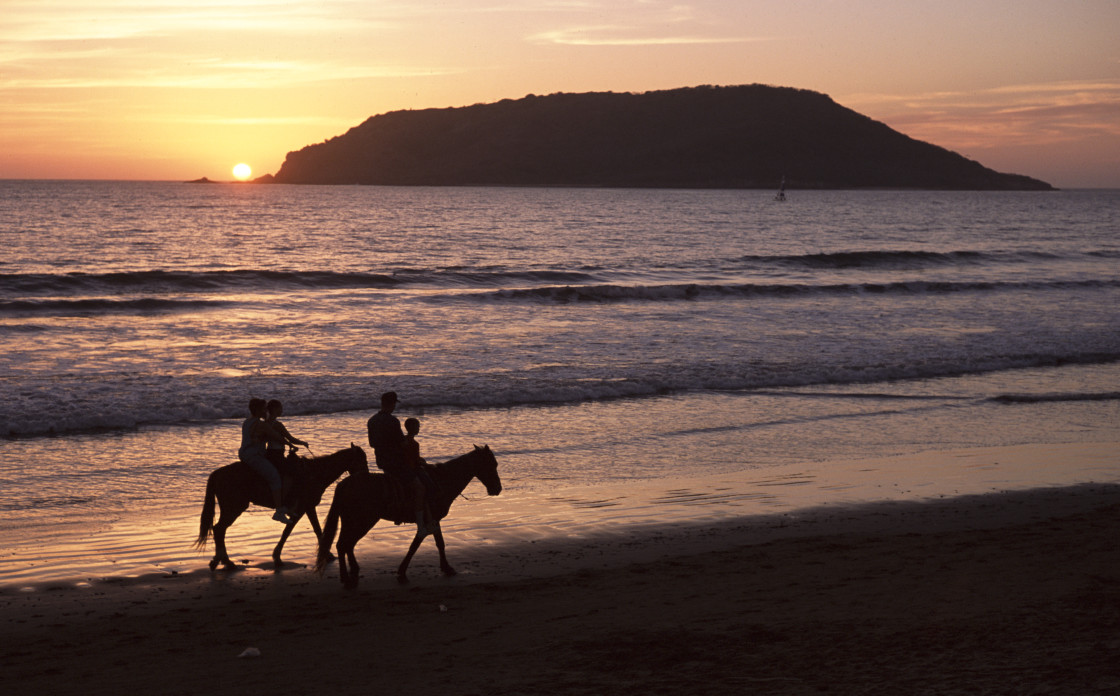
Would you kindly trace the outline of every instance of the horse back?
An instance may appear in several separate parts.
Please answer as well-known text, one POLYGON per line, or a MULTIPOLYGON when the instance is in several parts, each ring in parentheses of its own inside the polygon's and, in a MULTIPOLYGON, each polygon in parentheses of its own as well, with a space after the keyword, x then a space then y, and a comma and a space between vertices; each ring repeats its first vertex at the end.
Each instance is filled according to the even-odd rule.
POLYGON ((216 484, 226 487, 235 486, 242 487, 246 487, 255 479, 260 477, 248 465, 240 461, 237 461, 232 463, 218 468, 210 474, 210 479, 216 484))
POLYGON ((215 469, 210 475, 210 486, 223 507, 227 505, 237 506, 251 503, 267 507, 272 507, 271 493, 265 480, 248 465, 240 461, 215 469))
POLYGON ((340 481, 336 487, 335 504, 339 506, 339 513, 342 518, 353 516, 391 521, 396 523, 415 522, 416 516, 411 494, 399 480, 392 476, 382 473, 352 474, 340 481))

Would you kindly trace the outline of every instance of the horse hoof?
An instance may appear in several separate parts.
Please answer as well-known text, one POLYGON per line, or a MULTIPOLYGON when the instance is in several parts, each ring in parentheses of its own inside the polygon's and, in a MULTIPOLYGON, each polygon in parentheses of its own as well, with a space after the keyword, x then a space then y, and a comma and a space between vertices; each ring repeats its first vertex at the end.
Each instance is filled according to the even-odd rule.
POLYGON ((442 568, 443 574, 448 577, 452 577, 457 575, 457 571, 449 566, 442 568))
POLYGON ((209 569, 212 571, 216 570, 219 561, 216 557, 215 559, 212 559, 209 563, 209 569))
POLYGON ((398 575, 397 578, 398 584, 405 585, 409 584, 410 582, 409 578, 405 575, 398 575))

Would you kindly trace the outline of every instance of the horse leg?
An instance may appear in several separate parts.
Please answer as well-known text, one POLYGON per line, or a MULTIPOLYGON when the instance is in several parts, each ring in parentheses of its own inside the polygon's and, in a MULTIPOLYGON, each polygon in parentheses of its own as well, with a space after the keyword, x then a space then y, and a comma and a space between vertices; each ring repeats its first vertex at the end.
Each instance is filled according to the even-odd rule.
POLYGON ((349 523, 343 518, 336 547, 340 572, 340 578, 345 588, 350 589, 357 588, 360 568, 357 562, 354 550, 358 541, 375 525, 376 519, 349 523))
POLYGON ((321 539, 322 532, 315 507, 311 507, 306 511, 306 515, 312 527, 317 539, 321 539))
MULTIPOLYGON (((348 589, 356 589, 358 585, 360 568, 357 562, 353 547, 351 547, 347 553, 349 560, 349 576, 344 583, 344 587, 348 589)), ((341 561, 342 556, 341 551, 339 557, 341 561)))
POLYGON ((291 533, 303 514, 302 511, 292 515, 288 523, 286 524, 281 536, 272 554, 272 556, 276 569, 282 565, 281 554, 283 547, 291 533))
POLYGON ((445 549, 445 544, 440 525, 438 520, 433 523, 432 533, 436 543, 439 554, 441 570, 445 576, 451 577, 458 573, 450 566, 447 560, 445 549))
MULTIPOLYGON (((306 513, 307 516, 311 524, 317 538, 321 543, 322 536, 322 532, 315 507, 310 507, 306 513)), ((336 558, 332 555, 330 555, 329 560, 333 560, 336 558)))
POLYGON ((213 526, 212 534, 215 545, 215 556, 210 562, 209 567, 213 572, 220 562, 226 569, 235 568, 236 564, 229 558, 225 542, 226 531, 246 508, 247 506, 227 512, 227 508, 223 507, 218 522, 213 526))
POLYGON ((409 582, 406 573, 411 560, 420 546, 425 536, 418 529, 410 545, 408 552, 398 568, 397 578, 399 583, 404 584, 409 582))

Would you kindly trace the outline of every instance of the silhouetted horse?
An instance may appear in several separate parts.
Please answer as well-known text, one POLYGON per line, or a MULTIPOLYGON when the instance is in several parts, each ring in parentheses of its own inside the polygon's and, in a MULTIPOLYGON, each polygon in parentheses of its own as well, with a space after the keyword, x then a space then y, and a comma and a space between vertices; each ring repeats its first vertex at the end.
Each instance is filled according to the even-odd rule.
MULTIPOLYGON (((352 476, 338 484, 319 543, 317 570, 321 574, 331 559, 331 545, 341 521, 337 551, 341 579, 345 587, 354 588, 358 585, 359 567, 354 554, 355 546, 380 519, 400 523, 415 523, 416 517, 413 499, 398 480, 385 474, 370 474, 363 476, 352 476)), ((489 495, 498 495, 502 489, 495 458, 489 447, 476 447, 473 451, 441 464, 427 467, 430 477, 438 486, 429 496, 429 506, 433 521, 431 529, 439 552, 441 571, 448 576, 456 574, 446 559, 444 539, 439 523, 448 513, 451 505, 471 481, 476 477, 484 484, 489 495)), ((418 530, 404 559, 398 569, 398 581, 407 582, 406 569, 424 538, 418 530)))
MULTIPOLYGON (((213 571, 220 562, 227 567, 234 566, 226 551, 225 532, 251 503, 273 509, 273 498, 266 481, 245 464, 238 462, 220 468, 211 473, 208 479, 196 548, 204 548, 212 531, 216 552, 208 567, 213 571), (213 523, 215 498, 220 506, 220 516, 217 524, 213 523)), ((305 513, 308 517, 317 537, 322 537, 316 510, 326 488, 346 470, 352 475, 369 473, 366 455, 360 447, 352 444, 351 447, 326 456, 300 459, 306 474, 292 481, 295 504, 272 557, 278 567, 281 563, 281 551, 291 531, 305 513)))

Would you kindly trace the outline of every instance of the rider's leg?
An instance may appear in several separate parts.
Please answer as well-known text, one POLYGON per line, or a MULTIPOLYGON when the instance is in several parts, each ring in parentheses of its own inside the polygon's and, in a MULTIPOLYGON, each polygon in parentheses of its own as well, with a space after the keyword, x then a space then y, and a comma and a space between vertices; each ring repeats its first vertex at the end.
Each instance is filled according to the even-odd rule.
POLYGON ((418 533, 424 535, 428 534, 426 515, 426 499, 425 488, 422 481, 418 477, 413 480, 414 498, 418 533))
POLYGON ((275 511, 272 519, 286 524, 291 521, 288 517, 289 512, 283 504, 282 497, 282 490, 280 486, 271 488, 273 496, 275 511))
MULTIPOLYGON (((283 487, 284 457, 283 450, 274 450, 266 450, 266 457, 272 465, 277 473, 276 481, 276 488, 273 489, 273 494, 275 505, 275 509, 285 515, 292 515, 291 511, 283 502, 283 487)), ((270 486, 274 483, 270 479, 270 486)))
POLYGON ((273 496, 275 512, 272 519, 286 524, 290 521, 282 502, 282 481, 279 473, 275 467, 265 456, 258 454, 245 454, 242 458, 251 468, 264 478, 268 484, 273 496))

